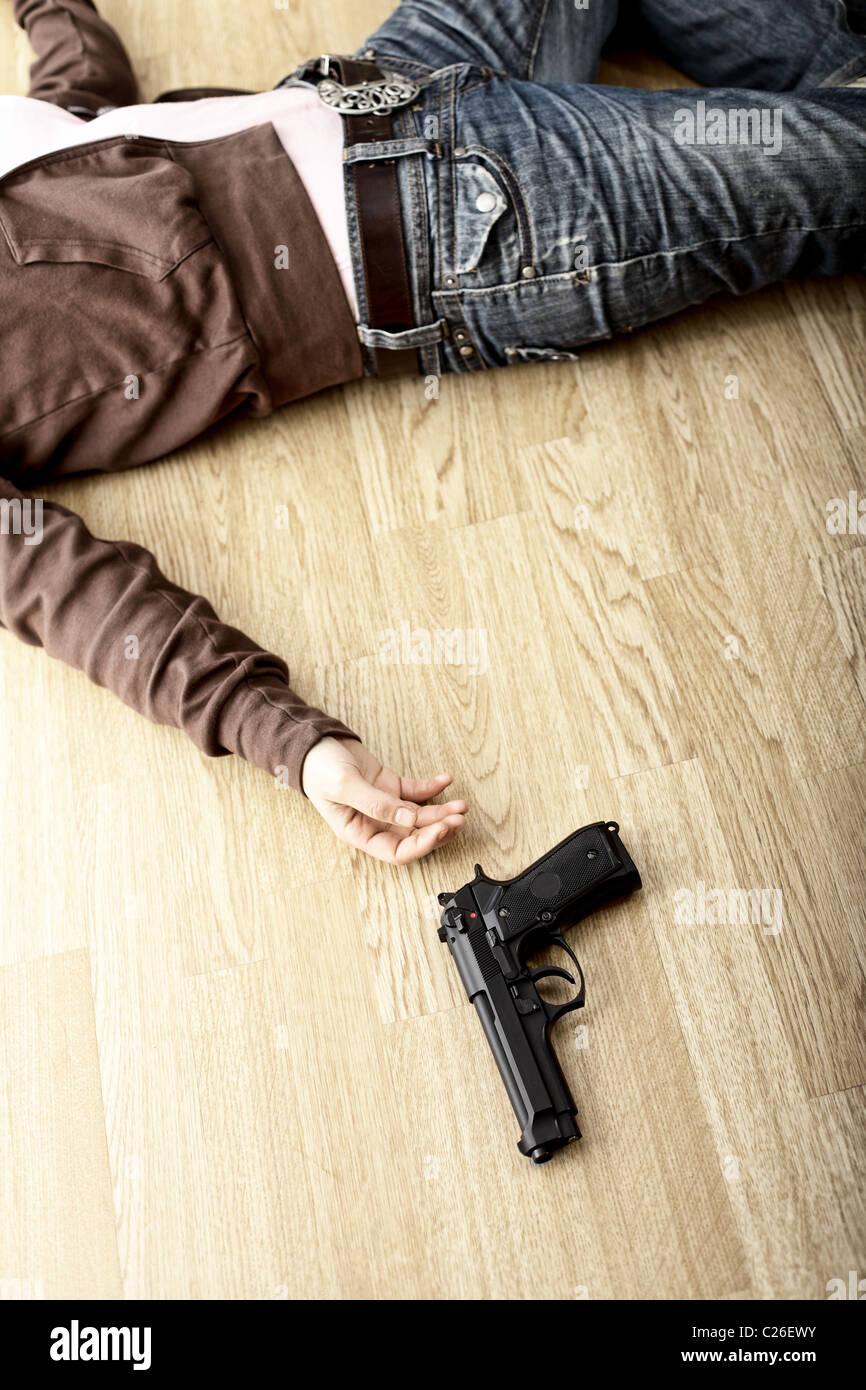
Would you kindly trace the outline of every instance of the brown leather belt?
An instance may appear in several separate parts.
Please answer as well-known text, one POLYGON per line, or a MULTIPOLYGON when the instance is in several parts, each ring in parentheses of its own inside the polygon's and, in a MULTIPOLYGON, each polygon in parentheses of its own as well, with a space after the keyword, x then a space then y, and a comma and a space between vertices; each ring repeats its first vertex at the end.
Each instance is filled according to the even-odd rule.
MULTIPOLYGON (((415 327, 413 307, 401 214, 397 165, 395 158, 352 162, 350 168, 354 183, 367 302, 366 321, 370 328, 399 334, 415 327)), ((391 114, 364 106, 363 95, 357 111, 343 114, 346 147, 394 139, 391 114)), ((367 82, 379 84, 386 80, 377 62, 353 58, 328 57, 328 77, 335 77, 345 89, 367 82)), ((371 348, 377 375, 384 378, 421 371, 417 349, 371 348)))

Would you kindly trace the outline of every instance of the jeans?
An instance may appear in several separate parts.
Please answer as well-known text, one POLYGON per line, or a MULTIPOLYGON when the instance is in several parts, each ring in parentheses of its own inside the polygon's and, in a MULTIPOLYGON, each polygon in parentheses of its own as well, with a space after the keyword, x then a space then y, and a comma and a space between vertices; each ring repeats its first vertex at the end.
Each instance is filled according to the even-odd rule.
MULTIPOLYGON (((787 277, 844 273, 866 269, 866 89, 841 86, 866 73, 866 0, 714 0, 452 0, 404 0, 360 52, 424 84, 416 103, 395 112, 395 140, 357 156, 397 159, 417 329, 408 338, 419 348, 424 372, 476 371, 523 361, 570 358, 583 345, 641 326, 724 291, 741 295, 787 277), (646 91, 591 85, 603 45, 617 24, 633 25, 703 90, 646 91)), ((357 251, 357 229, 349 196, 350 228, 357 251)))

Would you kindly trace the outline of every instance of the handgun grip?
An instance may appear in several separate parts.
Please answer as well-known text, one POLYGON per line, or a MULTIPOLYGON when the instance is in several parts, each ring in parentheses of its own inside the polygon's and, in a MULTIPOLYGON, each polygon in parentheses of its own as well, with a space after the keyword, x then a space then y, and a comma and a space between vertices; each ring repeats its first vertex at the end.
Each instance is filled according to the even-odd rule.
POLYGON ((520 1127, 519 1151, 537 1165, 544 1163, 561 1147, 581 1137, 576 1121, 576 1107, 556 1057, 547 1039, 548 1024, 543 1009, 527 1017, 518 1015, 504 979, 498 974, 472 999, 520 1127))
POLYGON ((499 883, 483 879, 474 889, 483 909, 486 905, 495 912, 500 933, 505 940, 514 938, 540 919, 553 925, 573 922, 610 900, 640 887, 640 876, 620 840, 616 823, 598 823, 579 829, 512 880, 499 883), (485 905, 482 894, 489 898, 485 905))

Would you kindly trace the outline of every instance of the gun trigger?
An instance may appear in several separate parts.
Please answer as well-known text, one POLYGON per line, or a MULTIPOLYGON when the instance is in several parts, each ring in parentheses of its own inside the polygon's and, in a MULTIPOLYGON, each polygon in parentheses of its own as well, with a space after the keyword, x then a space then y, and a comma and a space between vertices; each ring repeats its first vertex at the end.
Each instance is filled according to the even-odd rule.
MULTIPOLYGON (((555 1006, 542 1001, 546 1013, 551 1026, 566 1014, 584 1007, 586 990, 584 974, 579 962, 566 941, 558 934, 552 934, 549 938, 550 943, 564 950, 573 962, 579 979, 579 989, 574 998, 561 1005, 555 1006)), ((546 975, 557 975, 568 980, 573 984, 577 983, 569 973, 557 967, 543 967, 539 970, 531 973, 532 979, 546 975)))
POLYGON ((561 949, 570 957, 582 978, 582 972, 578 960, 568 944, 560 934, 553 934, 549 939, 552 944, 561 949))

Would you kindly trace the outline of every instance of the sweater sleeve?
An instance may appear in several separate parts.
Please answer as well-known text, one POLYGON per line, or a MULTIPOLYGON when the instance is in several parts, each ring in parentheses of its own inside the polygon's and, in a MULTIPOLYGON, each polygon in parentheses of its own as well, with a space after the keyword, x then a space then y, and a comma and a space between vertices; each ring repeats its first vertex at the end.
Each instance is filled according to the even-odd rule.
POLYGON ((95 114, 100 107, 131 105, 138 100, 137 82, 125 48, 113 28, 99 16, 92 0, 14 0, 14 17, 27 34, 37 57, 31 67, 30 96, 62 106, 79 107, 95 114))
POLYGON ((305 755, 324 736, 358 738, 342 722, 305 703, 290 689, 287 664, 220 620, 207 600, 182 589, 162 575, 152 554, 136 544, 95 539, 79 516, 57 504, 25 497, 10 483, 0 478, 0 625, 18 638, 79 669, 153 722, 179 727, 209 757, 235 753, 300 790, 305 755))

